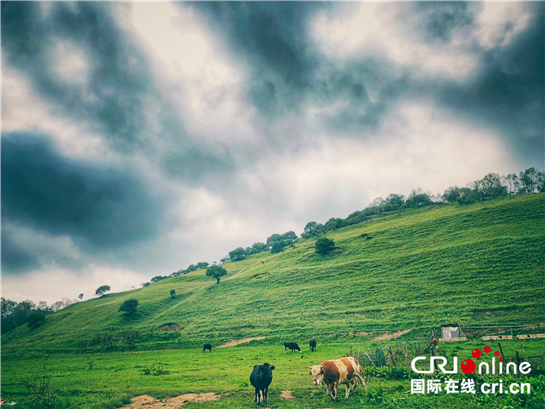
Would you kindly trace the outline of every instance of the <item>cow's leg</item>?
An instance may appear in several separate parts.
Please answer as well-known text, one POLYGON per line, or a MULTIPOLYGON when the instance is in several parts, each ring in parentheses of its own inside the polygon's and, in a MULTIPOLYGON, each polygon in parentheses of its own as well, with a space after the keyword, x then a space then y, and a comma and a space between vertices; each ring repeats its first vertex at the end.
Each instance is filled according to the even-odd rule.
POLYGON ((258 402, 258 393, 259 393, 257 388, 255 388, 255 395, 254 402, 258 402))
POLYGON ((289 352, 288 351, 288 349, 286 346, 285 348, 285 353, 289 352))
POLYGON ((346 389, 345 400, 348 399, 350 391, 351 386, 350 383, 347 383, 346 385, 346 389))
POLYGON ((268 387, 267 387, 263 390, 263 394, 264 404, 266 406, 268 406, 267 402, 268 392, 268 387))
POLYGON ((336 383, 335 382, 328 385, 327 386, 328 390, 327 388, 328 393, 334 402, 335 400, 336 402, 337 389, 338 387, 336 383))

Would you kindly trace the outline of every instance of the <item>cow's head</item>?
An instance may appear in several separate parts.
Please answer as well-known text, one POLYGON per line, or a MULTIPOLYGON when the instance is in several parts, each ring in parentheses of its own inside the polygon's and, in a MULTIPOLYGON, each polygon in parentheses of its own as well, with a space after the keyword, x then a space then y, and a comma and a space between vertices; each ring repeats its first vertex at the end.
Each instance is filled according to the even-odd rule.
POLYGON ((275 366, 271 365, 268 364, 270 363, 265 363, 261 365, 259 365, 259 371, 258 376, 269 377, 273 378, 272 377, 272 372, 275 368, 275 366))
POLYGON ((324 370, 322 365, 316 365, 312 366, 309 366, 310 370, 309 374, 313 376, 313 384, 316 385, 322 385, 323 383, 324 374, 324 370))

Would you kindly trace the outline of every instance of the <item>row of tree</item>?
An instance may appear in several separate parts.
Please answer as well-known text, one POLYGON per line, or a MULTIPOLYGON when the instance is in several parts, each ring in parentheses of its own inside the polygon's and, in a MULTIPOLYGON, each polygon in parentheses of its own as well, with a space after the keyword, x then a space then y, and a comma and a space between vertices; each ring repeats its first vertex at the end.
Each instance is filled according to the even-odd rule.
POLYGON ((408 197, 398 194, 391 194, 384 199, 380 197, 375 199, 369 206, 362 210, 354 212, 344 219, 338 218, 331 218, 323 225, 313 221, 306 224, 301 237, 306 239, 322 235, 329 231, 359 223, 368 220, 372 215, 394 211, 450 203, 457 203, 464 205, 493 199, 503 196, 518 194, 528 194, 545 192, 545 173, 532 167, 517 175, 513 173, 506 176, 501 176, 495 173, 489 173, 484 178, 469 183, 464 187, 453 186, 448 188, 444 193, 433 196, 431 192, 420 189, 412 190, 408 197))
MULTIPOLYGON (((461 188, 457 186, 450 187, 442 194, 432 195, 431 192, 420 189, 413 189, 407 198, 400 194, 392 193, 385 198, 379 197, 362 210, 354 212, 344 219, 331 217, 324 225, 313 221, 306 224, 300 238, 307 239, 317 237, 333 230, 367 221, 373 215, 406 209, 410 209, 456 202, 462 205, 483 201, 514 194, 527 194, 545 192, 545 173, 532 167, 517 174, 513 173, 506 176, 501 176, 495 173, 489 173, 482 179, 472 182, 461 188)), ((229 261, 240 261, 251 255, 269 251, 273 254, 279 253, 289 246, 293 246, 298 237, 292 230, 282 234, 274 234, 267 238, 266 243, 260 242, 255 243, 250 247, 238 247, 220 260, 220 265, 229 261)), ((172 273, 170 276, 156 276, 148 283, 142 284, 146 286, 165 278, 179 276, 194 271, 207 268, 210 264, 206 262, 200 262, 194 265, 190 265, 187 269, 172 273)))
POLYGON ((60 310, 78 301, 65 298, 50 305, 43 301, 39 301, 37 304, 30 300, 26 300, 18 303, 14 301, 1 297, 0 301, 1 319, 1 334, 5 334, 21 325, 27 324, 31 327, 35 326, 45 319, 46 315, 60 310))

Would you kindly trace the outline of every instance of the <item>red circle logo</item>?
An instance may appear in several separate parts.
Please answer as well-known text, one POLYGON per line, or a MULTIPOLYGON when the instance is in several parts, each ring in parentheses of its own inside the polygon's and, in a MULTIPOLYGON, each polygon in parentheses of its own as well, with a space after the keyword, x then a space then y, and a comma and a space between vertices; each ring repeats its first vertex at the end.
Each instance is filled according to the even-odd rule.
POLYGON ((474 372, 476 368, 476 365, 474 361, 470 359, 465 359, 461 364, 461 370, 466 374, 470 374, 474 372))

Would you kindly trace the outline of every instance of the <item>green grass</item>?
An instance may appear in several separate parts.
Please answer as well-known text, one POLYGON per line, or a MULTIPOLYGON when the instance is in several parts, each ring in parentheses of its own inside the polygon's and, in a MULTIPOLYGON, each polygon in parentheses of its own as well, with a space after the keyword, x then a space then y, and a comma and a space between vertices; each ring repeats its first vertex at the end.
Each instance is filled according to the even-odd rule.
MULTIPOLYGON (((313 386, 308 366, 318 364, 325 360, 343 356, 350 350, 348 344, 319 343, 317 352, 311 353, 307 345, 303 346, 303 353, 285 353, 282 345, 272 346, 260 345, 213 349, 212 353, 202 353, 200 349, 80 355, 57 355, 42 358, 3 362, 2 397, 22 402, 23 407, 31 407, 32 400, 21 380, 26 379, 49 378, 52 386, 61 390, 57 402, 60 408, 63 402, 70 408, 101 408, 122 406, 128 398, 145 394, 160 399, 188 393, 213 392, 220 395, 220 401, 188 405, 188 407, 227 408, 253 407, 253 389, 250 385, 249 378, 253 365, 268 362, 275 366, 270 392, 269 405, 274 408, 317 408, 330 407, 332 403, 323 386, 313 386), (158 376, 144 375, 144 369, 161 364, 168 373, 158 376), (289 390, 296 399, 292 401, 286 401, 280 397, 281 391, 289 390)), ((340 389, 340 398, 335 407, 374 407, 379 390, 383 390, 384 407, 395 407, 397 400, 420 407, 425 403, 435 407, 435 402, 440 402, 440 407, 455 408, 464 402, 471 407, 479 405, 469 396, 458 395, 455 399, 444 394, 437 396, 412 396, 407 393, 410 389, 410 380, 407 375, 399 379, 390 379, 391 372, 386 367, 372 373, 369 367, 366 379, 369 383, 366 394, 361 388, 351 394, 348 401, 344 402, 344 385, 340 389)), ((511 357, 518 351, 524 356, 532 356, 543 352, 544 341, 503 341, 502 345, 505 355, 511 357)), ((460 360, 470 357, 471 350, 476 347, 483 347, 488 344, 477 340, 473 343, 453 344, 441 344, 439 354, 451 357, 456 354, 460 360)), ((372 349, 378 345, 393 344, 389 341, 381 343, 352 344, 354 351, 372 349)), ((398 366, 404 366, 404 362, 399 361, 398 366)))
MULTIPOLYGON (((296 396, 308 396, 312 388, 297 366, 311 358, 287 357, 277 351, 282 342, 295 341, 306 346, 309 338, 316 338, 324 348, 315 357, 334 358, 349 345, 368 345, 375 336, 389 330, 412 329, 400 340, 423 340, 434 327, 455 322, 463 326, 490 325, 515 325, 545 322, 544 248, 545 244, 545 194, 514 196, 469 206, 445 205, 376 216, 367 222, 330 232, 326 236, 334 240, 338 250, 324 257, 314 253, 314 240, 302 241, 280 254, 260 253, 243 261, 224 264, 229 274, 217 285, 201 270, 182 277, 166 279, 145 288, 106 296, 73 305, 48 317, 44 324, 32 331, 25 325, 2 337, 2 392, 24 397, 20 370, 35 375, 49 374, 62 385, 68 402, 81 402, 70 407, 102 407, 118 405, 128 395, 215 391, 223 394, 221 401, 206 403, 207 407, 224 407, 221 402, 229 401, 232 407, 246 407, 251 394, 249 388, 240 386, 249 375, 249 367, 266 360, 288 370, 287 374, 278 369, 274 384, 277 391, 287 388, 296 396), (250 337, 267 337, 242 348, 214 349, 212 356, 205 359, 199 350, 206 341, 216 347, 230 340, 250 337), (139 366, 151 365, 152 361, 165 363, 171 374, 157 377, 141 375, 139 366), (117 310, 129 298, 139 299, 136 317, 128 318, 117 310), (177 324, 181 331, 159 331, 164 324, 177 324), (134 346, 123 336, 130 332, 138 332, 134 346), (55 372, 39 371, 46 358, 55 372), (97 364, 93 370, 82 370, 90 360, 97 364), (169 297, 171 289, 176 290, 176 298, 169 297)), ((389 399, 405 399, 406 385, 385 382, 389 399)), ((360 407, 382 399, 379 395, 353 397, 360 407)), ((278 407, 303 407, 275 396, 270 399, 271 405, 278 407)), ((329 403, 322 396, 304 400, 311 407, 326 407, 329 403)), ((543 341, 528 343, 543 352, 543 341)))

